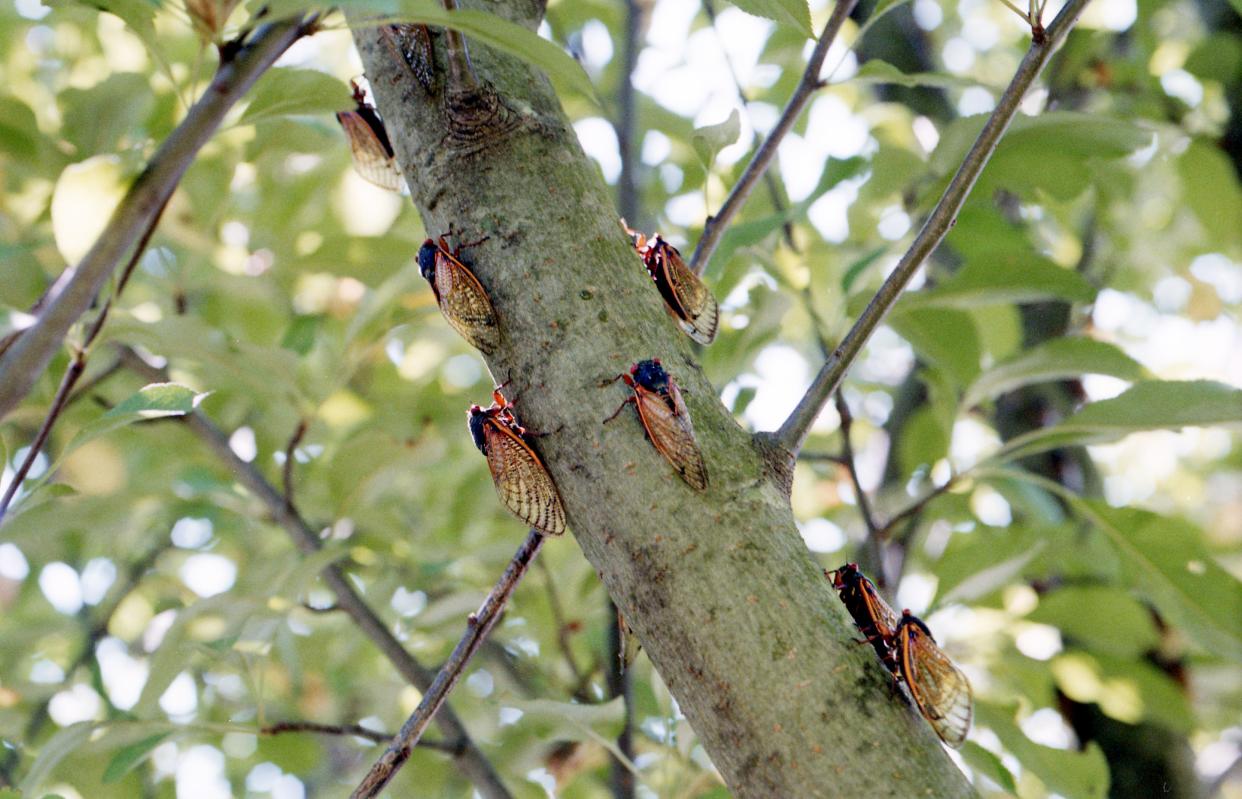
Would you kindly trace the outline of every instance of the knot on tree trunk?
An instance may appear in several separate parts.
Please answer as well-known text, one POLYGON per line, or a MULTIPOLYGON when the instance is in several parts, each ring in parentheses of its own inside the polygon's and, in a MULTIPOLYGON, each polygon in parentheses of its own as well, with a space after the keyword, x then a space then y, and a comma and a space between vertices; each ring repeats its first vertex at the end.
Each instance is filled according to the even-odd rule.
POLYGON ((760 455, 765 466, 765 472, 764 476, 780 488, 786 497, 791 494, 796 455, 781 444, 772 432, 758 432, 752 438, 754 448, 760 455))
POLYGON ((443 102, 448 130, 445 145, 459 155, 474 155, 493 146, 498 142, 525 125, 523 115, 509 107, 489 84, 484 83, 468 89, 447 91, 443 102))

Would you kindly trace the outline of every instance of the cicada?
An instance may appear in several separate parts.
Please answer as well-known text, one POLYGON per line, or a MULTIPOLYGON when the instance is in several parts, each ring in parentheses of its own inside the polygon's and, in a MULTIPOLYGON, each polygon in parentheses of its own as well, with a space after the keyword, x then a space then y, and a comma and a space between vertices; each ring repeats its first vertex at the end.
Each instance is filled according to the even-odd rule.
POLYGON ((871 644, 880 660, 895 677, 900 675, 895 646, 894 635, 899 623, 898 615, 883 599, 873 583, 861 571, 855 563, 846 563, 837 569, 823 572, 830 581, 867 643, 871 644))
POLYGON ((344 130, 349 143, 354 167, 360 176, 373 184, 398 193, 404 184, 401 172, 395 158, 395 154, 383 122, 376 110, 367 100, 363 91, 357 82, 351 82, 356 110, 336 113, 336 118, 344 130))
POLYGON ((499 347, 500 335, 496 314, 487 293, 475 275, 460 259, 461 250, 479 244, 481 240, 450 249, 446 236, 441 235, 436 242, 428 238, 419 249, 418 258, 420 273, 430 284, 439 308, 450 325, 472 345, 485 354, 491 354, 499 347))
POLYGON ((434 71, 433 48, 430 29, 425 25, 406 23, 390 24, 383 29, 382 40, 397 50, 425 91, 431 92, 434 85, 434 71))
POLYGON ((649 240, 642 234, 627 228, 627 233, 633 237, 633 244, 666 304, 668 311, 677 321, 682 330, 694 340, 704 345, 712 343, 717 333, 719 320, 719 308, 716 299, 702 281, 684 262, 679 251, 656 233, 649 240))
POLYGON ((485 456, 500 500, 510 512, 530 526, 545 534, 558 535, 564 533, 566 522, 564 508, 555 484, 542 461, 529 444, 527 431, 518 422, 509 404, 498 387, 493 393, 493 403, 488 409, 473 404, 468 411, 468 427, 475 444, 485 456))
POLYGON ((695 436, 690 416, 676 382, 664 369, 657 358, 633 364, 629 374, 622 373, 612 380, 622 380, 634 391, 605 422, 613 420, 627 404, 633 404, 649 439, 657 450, 675 469, 686 483, 698 490, 705 490, 707 485, 707 472, 695 436))
POLYGON ((921 713, 943 742, 955 748, 963 743, 970 728, 972 717, 972 694, 969 680, 940 649, 924 622, 905 610, 895 630, 894 645, 900 673, 921 713))

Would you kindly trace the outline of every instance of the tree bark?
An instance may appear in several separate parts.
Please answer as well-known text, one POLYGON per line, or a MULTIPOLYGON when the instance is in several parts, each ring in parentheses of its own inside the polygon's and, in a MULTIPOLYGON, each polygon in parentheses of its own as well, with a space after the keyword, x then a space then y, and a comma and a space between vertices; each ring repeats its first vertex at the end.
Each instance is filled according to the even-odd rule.
MULTIPOLYGON (((734 794, 740 797, 969 796, 973 791, 916 711, 891 690, 890 679, 868 648, 855 645, 856 633, 797 532, 787 494, 789 465, 735 423, 694 359, 688 340, 674 327, 620 225, 606 185, 579 145, 546 79, 516 60, 471 44, 470 59, 493 96, 464 95, 446 83, 443 38, 436 36, 437 84, 425 91, 379 30, 359 28, 354 34, 380 109, 429 235, 459 229, 466 240, 491 237, 465 254, 490 294, 501 324, 502 346, 486 360, 498 383, 509 379, 518 414, 528 428, 545 433, 536 444, 561 492, 573 532, 734 794), (684 389, 711 482, 705 494, 690 490, 651 446, 631 410, 606 426, 601 423, 627 395, 621 384, 602 385, 640 359, 658 356, 684 389)), ((516 1, 487 7, 533 28, 539 11, 534 4, 516 1)))

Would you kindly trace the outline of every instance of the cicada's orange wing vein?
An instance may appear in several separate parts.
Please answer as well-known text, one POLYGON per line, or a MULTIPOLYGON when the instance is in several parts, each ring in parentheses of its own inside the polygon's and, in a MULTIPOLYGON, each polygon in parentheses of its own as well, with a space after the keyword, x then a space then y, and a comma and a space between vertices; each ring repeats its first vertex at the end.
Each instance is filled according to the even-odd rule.
POLYGON ((377 114, 360 99, 357 110, 337 113, 336 117, 343 129, 349 142, 353 164, 359 175, 373 184, 398 193, 403 185, 403 178, 395 158, 393 150, 377 114))
POLYGON ((951 747, 959 747, 965 740, 970 728, 972 719, 972 692, 968 678, 941 650, 922 621, 906 612, 899 623, 897 630, 897 654, 901 673, 919 710, 940 738, 951 747))
POLYGON ((634 387, 637 408, 643 425, 653 445, 678 472, 687 483, 698 490, 705 490, 707 486, 707 474, 702 455, 697 443, 689 413, 675 383, 670 379, 667 392, 652 391, 640 385, 634 387))
POLYGON ((471 270, 450 254, 441 249, 435 255, 434 288, 442 313, 451 326, 470 343, 485 354, 492 354, 499 345, 499 329, 495 312, 487 293, 471 270))
POLYGON ((566 527, 565 512, 556 487, 541 460, 517 432, 496 419, 488 419, 484 428, 487 461, 498 494, 502 502, 512 513, 532 527, 551 535, 561 535, 566 527))
POLYGON ((694 274, 684 262, 677 250, 666 243, 660 242, 663 246, 658 249, 661 270, 676 300, 676 305, 670 303, 682 323, 683 330, 694 340, 705 345, 713 341, 717 333, 719 321, 719 308, 715 297, 698 276, 694 274))

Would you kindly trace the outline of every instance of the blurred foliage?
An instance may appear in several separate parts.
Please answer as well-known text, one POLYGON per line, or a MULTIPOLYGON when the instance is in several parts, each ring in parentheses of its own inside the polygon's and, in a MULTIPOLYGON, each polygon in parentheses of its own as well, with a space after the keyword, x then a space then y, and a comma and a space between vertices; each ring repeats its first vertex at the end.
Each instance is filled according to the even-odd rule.
MULTIPOLYGON (((345 83, 362 71, 339 15, 265 77, 191 167, 88 361, 85 391, 69 405, 0 534, 0 785, 72 797, 342 796, 378 750, 356 737, 255 734, 262 725, 292 719, 395 730, 418 700, 315 577, 336 561, 414 655, 431 666, 443 659, 523 535, 493 498, 488 471, 466 434, 462 412, 491 389, 483 365, 442 321, 411 259, 425 234, 412 205, 357 178, 331 113, 351 105, 345 83), (293 451, 297 507, 326 540, 324 553, 306 559, 211 452, 173 417, 197 408, 226 431, 235 451, 278 486, 293 431, 309 426, 293 451), (113 363, 115 342, 167 361, 172 383, 150 387, 113 363)), ((1090 10, 1009 132, 919 287, 904 297, 846 383, 860 468, 882 523, 953 476, 953 485, 895 533, 908 545, 899 601, 922 612, 976 684, 976 732, 961 754, 983 795, 1103 797, 1110 769, 1098 746, 1080 748, 1057 710, 1067 697, 1126 723, 1152 722, 1187 738, 1208 784, 1242 753, 1242 452, 1241 331, 1242 192, 1224 130, 1242 114, 1242 25, 1226 3, 1140 0, 1090 10), (1002 447, 998 417, 1010 392, 1083 377, 1073 406, 1002 447), (1013 466, 1019 456, 1088 443, 1103 477, 1104 497, 1087 497, 1013 466), (1031 347, 1017 304, 1055 301, 1070 309, 1063 334, 1031 347)), ((725 238, 707 273, 726 311, 704 366, 739 420, 761 430, 777 425, 828 346, 843 334, 938 197, 1030 38, 999 1, 880 3, 930 69, 916 73, 834 49, 828 82, 725 238)), ((249 18, 237 1, 17 2, 0 8, 0 335, 14 328, 56 276, 88 248, 119 195, 206 84, 221 43, 249 18)), ((799 78, 808 41, 829 10, 789 0, 737 0, 737 8, 644 2, 636 104, 640 226, 692 245, 708 209, 719 205, 799 78)), ((604 700, 606 597, 590 566, 568 539, 548 545, 452 703, 516 796, 603 797, 620 707, 604 700)), ((610 124, 622 80, 623 4, 551 2, 545 33, 580 59, 595 94, 554 47, 531 56, 555 73, 567 110, 609 181, 619 170, 610 124)), ((650 797, 724 797, 705 754, 649 663, 633 665, 638 777, 650 797)), ((799 465, 792 502, 814 556, 828 567, 850 558, 866 533, 847 472, 828 460, 799 465)), ((0 430, 7 483, 43 418, 67 358, 62 357, 0 430)), ((420 749, 394 786, 394 795, 466 796, 470 790, 443 753, 420 749)), ((469 23, 496 45, 522 51, 522 36, 475 13, 469 23)), ((840 452, 834 412, 815 428, 807 452, 840 452)), ((843 38, 868 53, 854 22, 843 38)), ((1237 775, 1219 795, 1242 797, 1237 775)))

